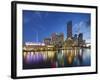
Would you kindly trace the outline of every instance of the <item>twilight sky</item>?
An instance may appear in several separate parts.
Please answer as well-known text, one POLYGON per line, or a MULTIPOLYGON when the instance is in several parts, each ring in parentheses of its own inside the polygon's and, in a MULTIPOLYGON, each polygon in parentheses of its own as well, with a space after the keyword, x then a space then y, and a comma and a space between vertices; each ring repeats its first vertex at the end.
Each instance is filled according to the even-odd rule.
POLYGON ((67 38, 67 23, 68 21, 72 21, 72 22, 73 27, 72 25, 73 36, 74 34, 83 33, 83 39, 87 40, 86 41, 86 42, 90 42, 91 36, 91 20, 90 22, 91 18, 91 15, 87 13, 77 13, 61 12, 53 12, 41 11, 37 11, 23 10, 23 42, 43 42, 43 39, 46 38, 50 37, 52 33, 59 33, 63 32, 64 34, 64 38, 67 38))

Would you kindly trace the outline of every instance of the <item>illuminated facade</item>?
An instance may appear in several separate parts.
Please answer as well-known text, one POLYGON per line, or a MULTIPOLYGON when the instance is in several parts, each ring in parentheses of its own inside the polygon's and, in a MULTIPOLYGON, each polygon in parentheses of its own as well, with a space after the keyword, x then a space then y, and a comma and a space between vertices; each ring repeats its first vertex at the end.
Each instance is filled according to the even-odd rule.
POLYGON ((57 41, 57 33, 52 33, 51 36, 52 44, 55 45, 57 41))
POLYGON ((53 46, 54 45, 60 47, 63 45, 64 39, 64 34, 62 33, 56 34, 58 33, 53 33, 51 36, 53 46))
POLYGON ((44 40, 44 44, 49 45, 51 44, 51 38, 45 38, 44 40))
POLYGON ((55 50, 55 49, 54 45, 47 45, 43 43, 27 43, 23 46, 23 50, 26 51, 51 51, 55 50))

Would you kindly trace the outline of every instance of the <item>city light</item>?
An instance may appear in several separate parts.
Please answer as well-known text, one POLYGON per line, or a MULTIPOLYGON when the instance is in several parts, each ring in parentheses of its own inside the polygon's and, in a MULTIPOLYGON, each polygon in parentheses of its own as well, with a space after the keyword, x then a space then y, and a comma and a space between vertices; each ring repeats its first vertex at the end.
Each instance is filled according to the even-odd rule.
POLYGON ((45 34, 42 35, 42 33, 39 35, 39 30, 38 33, 33 37, 36 37, 36 41, 34 38, 33 41, 27 42, 29 41, 25 41, 23 44, 23 69, 27 69, 44 68, 54 68, 65 67, 69 67, 86 66, 90 66, 91 64, 90 58, 91 44, 89 43, 87 43, 87 39, 83 38, 85 37, 84 32, 80 31, 81 27, 82 26, 76 26, 78 27, 75 34, 75 31, 73 29, 73 21, 71 20, 66 22, 68 23, 63 27, 65 27, 64 30, 66 31, 62 32, 58 32, 52 30, 54 29, 50 30, 53 32, 49 32, 49 35, 46 35, 46 30, 43 31, 45 34), (40 37, 42 41, 39 42, 39 39, 40 37), (86 63, 87 58, 88 60, 86 63), (43 36, 41 38, 41 35, 43 36))

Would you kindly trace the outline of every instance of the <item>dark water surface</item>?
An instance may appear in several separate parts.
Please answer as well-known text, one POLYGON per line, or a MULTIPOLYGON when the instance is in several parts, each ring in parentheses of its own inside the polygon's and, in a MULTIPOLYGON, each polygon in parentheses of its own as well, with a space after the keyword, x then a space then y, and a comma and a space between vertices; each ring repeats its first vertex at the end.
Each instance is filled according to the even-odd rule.
POLYGON ((66 67, 70 67, 89 66, 91 65, 91 49, 83 48, 78 48, 80 49, 69 50, 65 50, 51 51, 47 51, 31 52, 23 52, 23 69, 34 69, 38 68, 36 69, 43 68, 53 68, 66 67))

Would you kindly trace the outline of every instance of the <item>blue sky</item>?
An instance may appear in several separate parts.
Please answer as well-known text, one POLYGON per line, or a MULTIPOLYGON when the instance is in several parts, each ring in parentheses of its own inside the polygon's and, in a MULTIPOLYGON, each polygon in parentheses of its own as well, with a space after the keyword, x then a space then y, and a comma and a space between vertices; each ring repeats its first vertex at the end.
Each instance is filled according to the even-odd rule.
POLYGON ((55 33, 53 32, 59 33, 63 32, 64 34, 64 38, 67 38, 67 23, 68 21, 72 21, 72 25, 74 26, 72 28, 73 32, 73 36, 74 34, 83 33, 83 38, 88 42, 90 42, 91 36, 90 37, 91 33, 91 30, 90 32, 91 26, 91 15, 87 13, 77 13, 61 12, 53 12, 41 11, 37 11, 23 10, 23 42, 43 42, 43 39, 46 38, 50 37, 52 33, 55 33))

